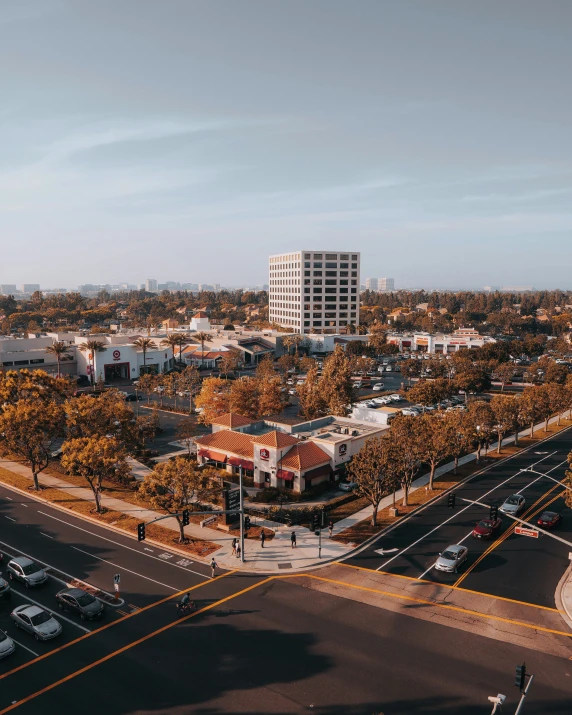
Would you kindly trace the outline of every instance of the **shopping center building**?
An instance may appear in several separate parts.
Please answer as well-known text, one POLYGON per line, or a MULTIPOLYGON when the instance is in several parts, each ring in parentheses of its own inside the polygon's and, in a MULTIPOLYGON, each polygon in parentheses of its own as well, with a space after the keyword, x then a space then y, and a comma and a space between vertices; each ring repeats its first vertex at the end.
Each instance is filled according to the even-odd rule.
POLYGON ((441 333, 433 334, 423 332, 415 333, 387 333, 387 342, 398 346, 401 353, 405 351, 449 354, 460 350, 481 347, 486 344, 497 342, 493 337, 480 335, 473 327, 456 329, 452 334, 445 334, 441 333))

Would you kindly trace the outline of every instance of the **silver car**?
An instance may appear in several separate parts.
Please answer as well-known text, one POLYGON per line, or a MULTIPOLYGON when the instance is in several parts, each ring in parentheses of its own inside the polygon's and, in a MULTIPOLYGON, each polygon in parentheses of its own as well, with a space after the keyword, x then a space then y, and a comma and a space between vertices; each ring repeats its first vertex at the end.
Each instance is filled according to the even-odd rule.
POLYGON ((8 582, 4 578, 0 577, 0 599, 9 599, 11 596, 11 588, 8 582))
POLYGON ((459 544, 451 545, 444 551, 440 553, 435 564, 435 569, 446 572, 456 573, 459 566, 468 558, 468 548, 459 544))
POLYGON ((23 604, 12 611, 11 617, 16 627, 21 628, 32 634, 37 640, 42 641, 49 640, 56 637, 62 633, 62 626, 49 612, 37 606, 28 604, 23 604))
POLYGON ((0 659, 8 656, 15 651, 15 645, 11 638, 4 632, 0 630, 0 659))
POLYGON ((9 576, 11 580, 17 580, 23 582, 26 587, 37 586, 46 582, 48 577, 43 568, 27 557, 15 557, 8 562, 7 569, 9 576))
POLYGON ((521 512, 525 505, 525 499, 522 495, 518 494, 514 494, 507 498, 503 504, 500 508, 500 511, 503 513, 515 516, 521 512))

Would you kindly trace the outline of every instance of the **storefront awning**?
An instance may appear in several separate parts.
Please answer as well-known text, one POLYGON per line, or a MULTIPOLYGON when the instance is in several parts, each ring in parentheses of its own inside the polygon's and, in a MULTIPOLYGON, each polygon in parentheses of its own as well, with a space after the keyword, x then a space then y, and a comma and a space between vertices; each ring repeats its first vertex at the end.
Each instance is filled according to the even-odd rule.
POLYGON ((252 461, 247 460, 235 457, 228 458, 228 463, 233 466, 238 467, 242 466, 244 470, 254 470, 254 465, 252 461))
POLYGON ((285 480, 290 481, 294 480, 295 475, 291 472, 282 469, 278 469, 277 472, 277 477, 285 480))
POLYGON ((227 457, 224 453, 216 452, 211 450, 199 449, 198 452, 198 456, 205 458, 209 460, 224 463, 227 461, 227 457))

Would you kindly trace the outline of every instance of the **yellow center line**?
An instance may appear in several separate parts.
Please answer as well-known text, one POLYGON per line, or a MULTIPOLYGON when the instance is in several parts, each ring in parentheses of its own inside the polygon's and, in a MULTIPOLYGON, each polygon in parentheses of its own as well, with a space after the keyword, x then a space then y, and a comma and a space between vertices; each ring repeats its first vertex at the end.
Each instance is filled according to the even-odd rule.
POLYGON ((417 603, 447 610, 450 610, 473 616, 476 616, 487 619, 507 623, 538 631, 564 636, 568 638, 572 638, 572 633, 560 631, 508 618, 488 614, 458 606, 439 603, 428 600, 402 594, 397 594, 378 589, 370 588, 311 574, 285 574, 275 578, 283 579, 288 578, 304 577, 326 582, 354 589, 378 594, 401 600, 417 603))
MULTIPOLYGON (((454 587, 458 587, 461 582, 469 575, 480 562, 496 548, 513 534, 514 530, 520 523, 514 522, 501 537, 500 537, 489 547, 481 555, 455 582, 454 587)), ((528 517, 533 517, 539 512, 543 510, 555 501, 562 496, 563 492, 557 495, 545 504, 533 512, 537 505, 544 500, 547 496, 561 485, 560 483, 555 485, 550 489, 535 502, 523 516, 522 519, 526 521, 528 517)))
MULTIPOLYGON (((1 675, 0 680, 5 678, 36 663, 64 650, 77 643, 91 637, 128 619, 136 616, 148 610, 156 607, 177 597, 225 577, 237 572, 234 570, 220 575, 208 581, 200 583, 187 589, 178 592, 123 616, 95 630, 85 634, 65 644, 31 660, 1 675)), ((118 612, 125 613, 123 611, 118 612)))
POLYGON ((440 583, 427 579, 421 579, 400 574, 396 574, 386 571, 380 571, 341 562, 336 562, 336 565, 362 570, 374 574, 378 573, 380 574, 403 579, 418 583, 426 583, 435 586, 439 586, 446 590, 453 589, 459 591, 477 595, 497 600, 505 601, 537 609, 550 611, 562 614, 563 612, 556 608, 543 606, 538 604, 531 603, 474 590, 440 583))
MULTIPOLYGON (((0 715, 3 715, 53 689, 64 683, 69 681, 82 674, 115 657, 148 640, 180 624, 181 623, 252 590, 273 580, 276 577, 270 577, 266 579, 210 604, 184 617, 178 619, 134 641, 91 663, 37 691, 17 702, 0 711, 0 715)), ((228 574, 223 574, 220 578, 228 574)), ((201 586, 205 584, 198 584, 201 586)))

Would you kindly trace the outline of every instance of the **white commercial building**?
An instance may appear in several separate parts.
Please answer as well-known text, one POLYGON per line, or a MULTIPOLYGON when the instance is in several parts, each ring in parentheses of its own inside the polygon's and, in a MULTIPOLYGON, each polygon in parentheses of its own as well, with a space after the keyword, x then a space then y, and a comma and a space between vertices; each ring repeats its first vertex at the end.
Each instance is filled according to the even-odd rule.
POLYGON ((382 292, 385 291, 394 291, 394 278, 378 278, 378 290, 382 292))
POLYGON ((269 321, 298 333, 316 333, 329 334, 347 332, 349 325, 359 325, 360 252, 333 252, 304 250, 291 253, 269 256, 269 321))
POLYGON ((481 336, 473 327, 456 329, 452 334, 439 333, 435 334, 423 333, 387 333, 387 342, 398 346, 400 351, 405 351, 435 353, 450 353, 465 349, 480 347, 489 343, 496 343, 495 339, 489 336, 481 336))
POLYGON ((13 338, 5 336, 0 336, 0 369, 9 370, 32 369, 41 369, 53 375, 57 374, 58 370, 57 357, 46 350, 56 342, 65 342, 69 347, 69 351, 60 357, 60 375, 75 375, 77 370, 76 349, 74 343, 77 333, 49 333, 38 337, 33 336, 25 338, 13 338))
POLYGON ((106 383, 138 378, 143 372, 163 373, 171 369, 174 363, 173 352, 170 346, 164 347, 159 346, 160 338, 153 340, 154 345, 147 349, 145 353, 133 344, 135 340, 142 336, 101 335, 77 337, 75 341, 77 346, 89 340, 95 340, 102 343, 102 350, 91 353, 87 350, 83 351, 77 350, 77 374, 90 376, 93 370, 95 381, 102 380, 106 383))
POLYGON ((376 278, 367 278, 366 281, 365 286, 366 284, 366 289, 372 291, 377 291, 378 289, 378 279, 376 278))

